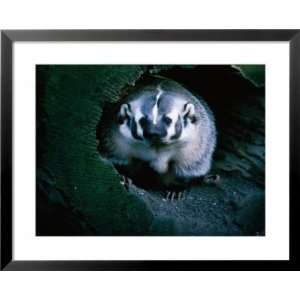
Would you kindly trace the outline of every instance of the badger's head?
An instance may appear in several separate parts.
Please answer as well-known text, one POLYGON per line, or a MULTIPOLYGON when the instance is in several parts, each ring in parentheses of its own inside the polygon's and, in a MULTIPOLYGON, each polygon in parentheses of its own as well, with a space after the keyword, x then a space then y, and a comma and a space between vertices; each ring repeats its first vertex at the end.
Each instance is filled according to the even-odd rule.
POLYGON ((152 146, 162 146, 172 144, 181 141, 185 141, 197 133, 196 128, 198 120, 195 110, 195 106, 191 100, 184 94, 179 93, 175 91, 167 91, 158 87, 154 89, 146 89, 131 97, 126 103, 121 105, 118 116, 119 126, 120 133, 131 142, 143 143, 152 146))

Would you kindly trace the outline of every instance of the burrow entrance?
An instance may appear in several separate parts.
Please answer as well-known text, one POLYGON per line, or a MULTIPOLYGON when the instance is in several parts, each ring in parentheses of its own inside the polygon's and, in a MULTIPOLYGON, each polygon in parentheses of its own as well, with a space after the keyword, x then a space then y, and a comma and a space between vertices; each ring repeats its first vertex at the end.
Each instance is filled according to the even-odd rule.
MULTIPOLYGON (((225 173, 245 178, 258 184, 264 185, 265 153, 265 122, 264 87, 257 87, 249 80, 243 77, 241 73, 234 67, 227 65, 206 65, 204 66, 179 66, 165 67, 159 66, 149 67, 147 72, 143 74, 134 86, 128 86, 123 89, 119 102, 114 104, 108 103, 104 106, 101 120, 99 121, 97 129, 97 138, 101 140, 101 130, 105 130, 106 125, 117 113, 122 102, 122 100, 136 88, 147 84, 151 79, 151 75, 155 74, 174 80, 183 85, 191 91, 203 97, 213 112, 215 117, 218 136, 217 137, 217 146, 215 151, 211 173, 223 175, 225 173)), ((150 169, 145 170, 142 177, 140 173, 135 176, 131 174, 133 182, 145 189, 153 187, 152 183, 155 179, 155 173, 151 173, 150 169)), ((118 172, 124 175, 122 168, 117 168, 118 172)))
MULTIPOLYGON (((97 138, 101 137, 101 130, 118 110, 124 96, 128 95, 135 88, 148 82, 150 76, 157 74, 176 81, 191 91, 203 97, 213 112, 215 117, 218 135, 211 173, 220 175, 220 182, 216 185, 201 184, 186 188, 184 200, 171 203, 163 201, 162 191, 154 190, 148 180, 152 181, 152 174, 146 174, 131 178, 135 184, 131 185, 128 191, 142 200, 148 207, 153 215, 153 223, 151 229, 151 235, 264 235, 265 209, 264 189, 265 167, 265 94, 264 86, 258 87, 240 73, 236 68, 229 65, 200 65, 198 66, 148 66, 146 71, 135 84, 124 89, 119 102, 115 104, 107 104, 103 109, 103 113, 97 128, 97 138)), ((122 176, 122 169, 117 170, 122 176)))

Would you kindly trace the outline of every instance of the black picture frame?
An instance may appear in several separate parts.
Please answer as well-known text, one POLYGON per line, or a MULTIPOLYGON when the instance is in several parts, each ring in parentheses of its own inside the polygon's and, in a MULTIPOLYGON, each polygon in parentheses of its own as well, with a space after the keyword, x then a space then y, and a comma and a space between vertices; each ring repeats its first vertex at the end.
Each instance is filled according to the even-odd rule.
POLYGON ((298 216, 300 209, 297 193, 300 166, 299 155, 299 139, 296 134, 300 132, 300 124, 298 116, 300 111, 300 30, 293 30, 5 30, 1 32, 1 266, 1 270, 179 270, 300 270, 300 250, 298 242, 300 225, 298 216), (154 260, 140 261, 21 261, 13 260, 12 213, 12 155, 13 151, 12 138, 12 106, 13 66, 12 62, 13 56, 13 43, 21 41, 31 42, 40 41, 56 41, 77 41, 81 42, 88 41, 167 41, 186 42, 190 41, 263 42, 271 41, 276 42, 282 41, 290 43, 290 260, 258 260, 210 261, 195 260, 191 261, 154 260))

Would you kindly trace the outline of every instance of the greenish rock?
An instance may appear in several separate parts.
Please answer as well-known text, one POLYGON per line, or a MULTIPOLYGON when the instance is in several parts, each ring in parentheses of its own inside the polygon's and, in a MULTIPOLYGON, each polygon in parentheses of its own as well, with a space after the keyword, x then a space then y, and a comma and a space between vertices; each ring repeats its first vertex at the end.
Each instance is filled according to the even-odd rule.
POLYGON ((233 67, 237 68, 245 78, 249 80, 254 84, 257 86, 264 86, 265 82, 265 65, 233 65, 233 67))
POLYGON ((70 204, 83 214, 97 233, 101 235, 121 235, 128 234, 133 235, 147 232, 151 218, 151 213, 140 200, 130 194, 119 184, 120 180, 119 176, 112 167, 103 163, 100 159, 97 151, 96 130, 97 123, 101 117, 102 105, 106 102, 116 102, 123 87, 136 81, 143 71, 144 67, 121 67, 117 68, 85 66, 37 66, 37 75, 46 78, 42 93, 36 101, 40 102, 41 114, 47 117, 41 121, 38 114, 38 122, 44 122, 45 131, 43 136, 38 134, 38 145, 43 145, 43 152, 42 157, 38 162, 38 168, 42 170, 51 170, 56 184, 52 184, 53 190, 48 194, 50 202, 58 195, 57 190, 63 190, 71 200, 70 204))

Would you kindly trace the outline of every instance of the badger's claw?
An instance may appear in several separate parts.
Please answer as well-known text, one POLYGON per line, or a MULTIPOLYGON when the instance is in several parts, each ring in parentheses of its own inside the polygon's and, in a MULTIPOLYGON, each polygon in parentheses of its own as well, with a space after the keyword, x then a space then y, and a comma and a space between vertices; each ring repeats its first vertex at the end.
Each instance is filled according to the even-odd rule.
POLYGON ((216 174, 212 174, 204 176, 203 181, 204 183, 209 184, 217 184, 220 180, 220 175, 216 174))
POLYGON ((132 184, 132 180, 128 177, 124 176, 122 176, 120 181, 121 185, 122 185, 127 189, 129 189, 132 184))
POLYGON ((172 202, 179 201, 184 199, 184 192, 170 191, 166 191, 166 193, 164 197, 163 196, 163 201, 168 201, 172 202))

